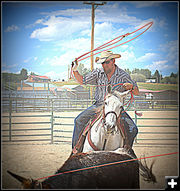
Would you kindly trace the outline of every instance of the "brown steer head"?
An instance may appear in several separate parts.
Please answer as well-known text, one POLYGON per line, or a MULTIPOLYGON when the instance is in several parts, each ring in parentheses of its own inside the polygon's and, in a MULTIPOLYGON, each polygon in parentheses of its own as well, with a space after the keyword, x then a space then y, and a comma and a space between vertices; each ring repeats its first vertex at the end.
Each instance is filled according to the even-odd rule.
POLYGON ((7 170, 8 173, 16 179, 21 182, 23 190, 24 189, 38 189, 36 188, 41 189, 42 187, 42 183, 37 181, 38 180, 28 179, 27 179, 18 175, 15 174, 7 170))

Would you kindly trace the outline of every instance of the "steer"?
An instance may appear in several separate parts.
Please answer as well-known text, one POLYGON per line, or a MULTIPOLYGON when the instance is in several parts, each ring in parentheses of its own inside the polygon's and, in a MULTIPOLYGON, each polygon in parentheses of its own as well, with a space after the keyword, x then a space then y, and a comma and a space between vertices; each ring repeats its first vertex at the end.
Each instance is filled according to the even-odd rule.
MULTIPOLYGON (((138 160, 134 160, 127 152, 120 148, 115 151, 95 151, 84 153, 80 153, 70 156, 65 162, 57 171, 54 175, 48 178, 41 182, 37 180, 30 179, 24 178, 9 171, 7 172, 10 174, 21 182, 24 189, 90 189, 88 188, 105 189, 136 189, 140 188, 139 183, 139 165, 138 160)), ((156 178, 154 176, 154 182, 156 182, 156 178)), ((152 164, 151 166, 151 172, 152 170, 152 164)))

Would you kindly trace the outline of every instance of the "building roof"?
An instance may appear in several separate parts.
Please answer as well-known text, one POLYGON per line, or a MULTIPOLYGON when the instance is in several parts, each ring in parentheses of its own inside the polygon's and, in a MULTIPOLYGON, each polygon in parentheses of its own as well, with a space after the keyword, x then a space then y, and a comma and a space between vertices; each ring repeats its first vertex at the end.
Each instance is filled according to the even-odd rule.
POLYGON ((45 76, 33 75, 28 76, 30 77, 43 79, 51 79, 49 77, 45 76))
POLYGON ((69 88, 68 88, 64 87, 66 88, 62 87, 56 87, 58 88, 54 87, 50 87, 51 92, 52 91, 56 91, 54 90, 59 91, 72 91, 70 92, 74 91, 76 91, 69 88))

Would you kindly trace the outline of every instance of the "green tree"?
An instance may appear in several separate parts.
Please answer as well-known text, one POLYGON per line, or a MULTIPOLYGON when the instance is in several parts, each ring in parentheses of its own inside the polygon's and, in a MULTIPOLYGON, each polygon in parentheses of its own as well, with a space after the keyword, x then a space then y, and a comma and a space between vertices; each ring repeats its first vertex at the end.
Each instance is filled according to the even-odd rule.
POLYGON ((137 74, 135 73, 139 74, 140 72, 140 70, 136 68, 132 70, 132 74, 137 74))
POLYGON ((177 77, 178 75, 173 73, 173 71, 170 75, 170 77, 178 78, 177 77))
POLYGON ((28 78, 28 74, 27 70, 23 68, 20 73, 20 76, 21 80, 26 80, 28 78))
POLYGON ((146 78, 143 74, 133 73, 135 74, 132 74, 130 75, 132 79, 136 81, 137 82, 145 82, 146 78))
POLYGON ((10 82, 11 81, 11 77, 10 73, 2 73, 2 80, 5 82, 10 82))
POLYGON ((177 78, 175 77, 170 77, 170 83, 172 84, 176 84, 177 82, 177 78))
POLYGON ((31 72, 30 75, 32 75, 36 76, 38 75, 33 72, 31 72))
POLYGON ((140 72, 140 74, 144 75, 147 79, 151 78, 151 71, 148 69, 141 69, 140 72))
POLYGON ((136 68, 132 70, 132 74, 140 74, 144 75, 147 79, 151 78, 151 71, 148 69, 138 69, 136 68))
POLYGON ((158 70, 156 70, 153 76, 153 78, 155 78, 157 83, 160 83, 160 75, 158 70))
POLYGON ((125 69, 125 73, 126 71, 130 76, 131 72, 129 69, 128 69, 125 69))
POLYGON ((170 83, 170 78, 171 77, 168 76, 164 77, 161 81, 161 83, 165 83, 166 84, 170 83))

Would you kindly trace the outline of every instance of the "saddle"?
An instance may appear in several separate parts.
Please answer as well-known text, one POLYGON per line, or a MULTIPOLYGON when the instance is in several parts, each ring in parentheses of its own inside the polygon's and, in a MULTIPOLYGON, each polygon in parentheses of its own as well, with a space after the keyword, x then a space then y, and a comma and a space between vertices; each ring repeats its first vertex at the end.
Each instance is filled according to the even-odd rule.
MULTIPOLYGON (((72 150, 72 155, 75 154, 82 152, 84 143, 85 141, 85 137, 86 139, 87 134, 90 135, 89 133, 91 128, 97 120, 101 117, 100 115, 96 115, 93 119, 91 118, 87 124, 88 125, 84 127, 80 133, 77 143, 72 150)), ((127 151, 130 151, 132 148, 129 143, 127 134, 125 130, 124 131, 125 127, 124 122, 120 117, 119 115, 118 119, 117 126, 120 131, 121 134, 124 140, 123 148, 127 151)), ((92 146, 93 148, 93 145, 92 146)))
POLYGON ((82 152, 83 147, 85 140, 87 134, 93 125, 92 124, 92 120, 91 118, 87 124, 87 126, 83 129, 82 130, 80 133, 77 144, 76 144, 72 150, 72 154, 76 154, 82 152))

